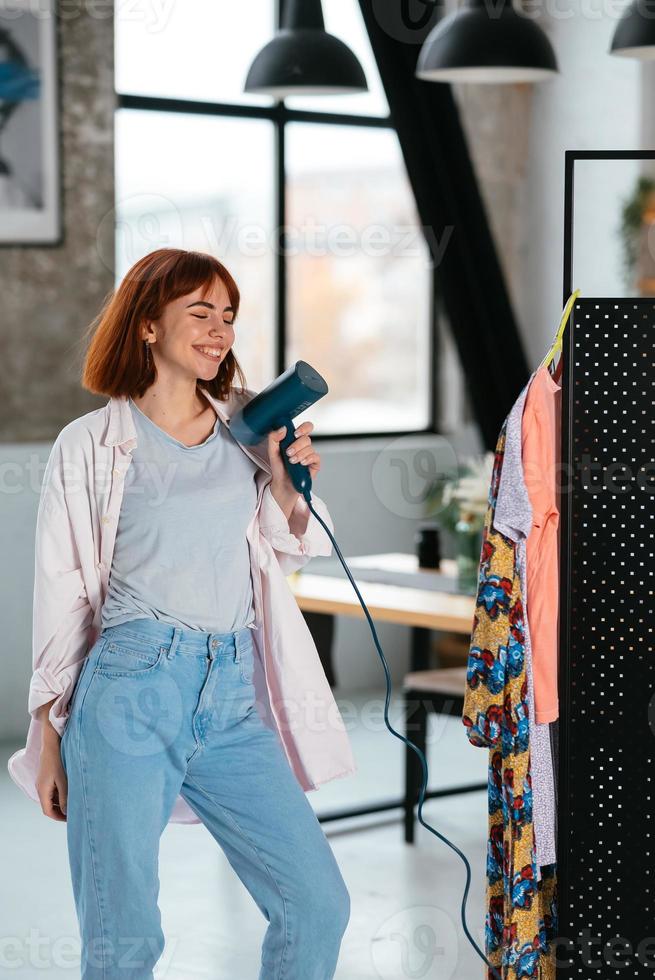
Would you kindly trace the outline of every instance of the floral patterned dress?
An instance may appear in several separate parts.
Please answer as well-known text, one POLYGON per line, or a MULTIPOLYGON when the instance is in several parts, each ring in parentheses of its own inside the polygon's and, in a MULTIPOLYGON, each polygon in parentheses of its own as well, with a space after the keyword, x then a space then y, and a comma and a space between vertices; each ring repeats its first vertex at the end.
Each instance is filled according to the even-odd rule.
MULTIPOLYGON (((530 763, 528 694, 524 634, 524 612, 515 543, 494 528, 493 521, 504 454, 507 419, 498 438, 484 524, 477 596, 468 661, 463 718, 470 744, 489 749, 488 784, 489 835, 488 839, 485 938, 485 954, 503 980, 525 979, 554 980, 556 975, 553 943, 557 928, 556 864, 542 866, 540 881, 537 874, 530 763)), ((487 977, 492 980, 494 973, 486 967, 487 977)))

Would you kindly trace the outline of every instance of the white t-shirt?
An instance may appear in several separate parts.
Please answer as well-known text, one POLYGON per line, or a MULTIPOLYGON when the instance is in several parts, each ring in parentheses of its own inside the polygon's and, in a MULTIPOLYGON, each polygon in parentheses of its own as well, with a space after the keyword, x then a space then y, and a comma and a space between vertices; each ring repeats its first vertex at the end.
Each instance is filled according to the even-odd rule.
POLYGON ((248 541, 245 533, 257 506, 256 467, 217 416, 213 431, 200 445, 188 446, 170 436, 143 413, 130 398, 129 403, 138 437, 127 472, 106 598, 102 609, 101 628, 147 617, 188 628, 224 633, 255 624, 248 541))

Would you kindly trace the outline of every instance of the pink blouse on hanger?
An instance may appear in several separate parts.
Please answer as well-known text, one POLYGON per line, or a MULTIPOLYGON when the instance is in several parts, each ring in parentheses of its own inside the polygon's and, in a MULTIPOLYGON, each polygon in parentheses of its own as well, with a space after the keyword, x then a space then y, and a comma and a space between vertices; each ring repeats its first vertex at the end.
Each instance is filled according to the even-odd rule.
MULTIPOLYGON (((559 543, 558 477, 559 473, 561 409, 561 386, 545 365, 536 371, 527 395, 522 422, 522 456, 525 481, 532 510, 532 528, 526 542, 528 611, 531 638, 535 710, 535 721, 540 724, 555 721, 559 716, 558 677, 559 543)), ((561 374, 561 357, 555 373, 561 374)))

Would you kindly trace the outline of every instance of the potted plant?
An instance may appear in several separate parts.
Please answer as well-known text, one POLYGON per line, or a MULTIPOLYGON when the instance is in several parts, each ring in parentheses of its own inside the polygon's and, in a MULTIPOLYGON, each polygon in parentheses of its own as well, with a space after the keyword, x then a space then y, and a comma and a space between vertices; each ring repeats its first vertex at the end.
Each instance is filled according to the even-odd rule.
POLYGON ((639 176, 636 182, 632 195, 623 202, 620 230, 623 248, 623 267, 625 283, 629 290, 634 288, 635 273, 640 251, 642 231, 646 214, 653 211, 655 186, 655 180, 645 176, 639 176))
POLYGON ((481 457, 469 457, 461 463, 455 476, 434 480, 428 488, 425 499, 429 514, 439 528, 447 533, 453 541, 457 566, 458 587, 462 592, 474 594, 477 590, 483 526, 488 503, 488 496, 494 461, 494 453, 488 452, 481 457))

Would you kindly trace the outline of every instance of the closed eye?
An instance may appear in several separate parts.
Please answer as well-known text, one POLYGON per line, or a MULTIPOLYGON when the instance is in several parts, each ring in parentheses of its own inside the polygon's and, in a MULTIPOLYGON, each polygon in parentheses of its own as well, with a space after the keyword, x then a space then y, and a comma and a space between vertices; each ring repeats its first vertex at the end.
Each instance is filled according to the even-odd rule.
MULTIPOLYGON (((193 316, 197 318, 203 319, 207 319, 209 317, 206 315, 194 314, 190 314, 193 316)), ((223 321, 225 325, 233 325, 233 321, 223 321)))

